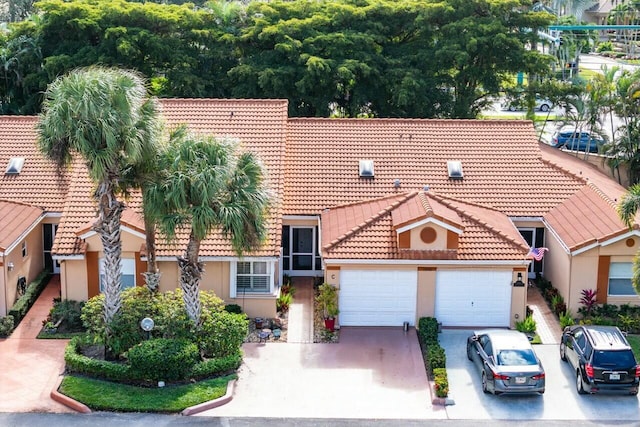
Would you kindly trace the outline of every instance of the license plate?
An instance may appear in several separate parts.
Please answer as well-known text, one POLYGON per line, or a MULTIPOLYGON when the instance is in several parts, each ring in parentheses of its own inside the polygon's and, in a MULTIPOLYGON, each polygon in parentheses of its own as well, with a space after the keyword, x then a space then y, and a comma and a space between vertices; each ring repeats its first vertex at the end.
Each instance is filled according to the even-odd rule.
POLYGON ((522 384, 526 383, 526 377, 516 377, 515 380, 516 384, 522 384))
POLYGON ((620 380, 620 374, 617 373, 613 373, 609 375, 609 379, 612 380, 620 380))

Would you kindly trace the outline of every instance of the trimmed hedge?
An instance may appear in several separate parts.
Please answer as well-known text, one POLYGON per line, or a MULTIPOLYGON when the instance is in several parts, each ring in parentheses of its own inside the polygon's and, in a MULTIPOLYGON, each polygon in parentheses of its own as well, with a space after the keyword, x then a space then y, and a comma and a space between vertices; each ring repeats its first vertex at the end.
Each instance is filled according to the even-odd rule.
POLYGON ((191 342, 179 339, 170 339, 160 338, 142 342, 131 348, 127 353, 131 375, 137 379, 157 381, 159 380, 176 381, 187 379, 193 368, 198 361, 199 357, 199 353, 197 345, 191 342))
POLYGON ((28 285, 24 294, 20 297, 9 311, 8 315, 12 316, 16 325, 21 321, 48 283, 51 277, 51 273, 47 271, 43 271, 37 276, 35 280, 28 285))
POLYGON ((446 368, 446 354, 444 348, 441 347, 438 341, 438 324, 437 319, 430 317, 424 317, 419 319, 418 324, 418 336, 422 351, 426 370, 428 375, 435 383, 436 397, 448 397, 448 380, 446 368))
MULTIPOLYGON (((74 337, 70 341, 65 350, 64 356, 66 364, 66 370, 71 373, 76 373, 96 378, 122 383, 135 383, 140 379, 132 370, 129 364, 113 362, 92 358, 85 356, 80 353, 81 346, 91 344, 87 337, 74 337)), ((238 369, 242 362, 242 354, 239 352, 235 354, 220 358, 206 360, 195 364, 192 368, 189 377, 197 380, 202 379, 225 375, 238 369)))
POLYGON ((10 335, 14 328, 14 320, 13 316, 9 315, 5 317, 0 317, 0 338, 7 337, 10 335))

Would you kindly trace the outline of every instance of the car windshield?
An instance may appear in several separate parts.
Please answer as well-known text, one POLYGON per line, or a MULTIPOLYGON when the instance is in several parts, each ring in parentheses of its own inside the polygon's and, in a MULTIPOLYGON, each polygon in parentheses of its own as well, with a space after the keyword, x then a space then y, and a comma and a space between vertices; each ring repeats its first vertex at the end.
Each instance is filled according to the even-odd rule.
POLYGON ((529 349, 511 349, 509 350, 501 350, 498 354, 497 360, 497 364, 503 366, 511 366, 532 365, 536 365, 537 361, 535 355, 533 351, 529 349))
POLYGON ((635 365, 635 360, 633 354, 630 350, 616 351, 605 351, 599 350, 594 353, 593 361, 594 365, 601 366, 614 366, 627 367, 635 365))

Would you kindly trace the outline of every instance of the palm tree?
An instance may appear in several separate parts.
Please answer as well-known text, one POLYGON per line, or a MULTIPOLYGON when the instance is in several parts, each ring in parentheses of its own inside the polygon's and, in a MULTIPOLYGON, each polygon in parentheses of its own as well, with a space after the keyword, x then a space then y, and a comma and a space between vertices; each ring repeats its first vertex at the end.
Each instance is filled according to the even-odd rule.
POLYGON ((180 283, 187 313, 197 327, 200 322, 201 306, 199 298, 199 288, 203 267, 199 260, 200 243, 214 230, 221 232, 224 238, 230 239, 231 246, 238 255, 260 246, 266 234, 266 213, 270 197, 264 185, 264 174, 262 166, 256 156, 250 152, 238 153, 236 144, 231 141, 219 140, 209 136, 196 136, 183 127, 174 132, 161 158, 160 170, 165 174, 164 179, 148 191, 150 210, 156 213, 162 233, 170 240, 175 240, 177 233, 188 234, 188 241, 184 255, 177 257, 180 273, 180 283))
MULTIPOLYGON (((631 229, 633 228, 636 221, 636 216, 640 207, 640 184, 637 184, 630 187, 618 204, 617 209, 619 215, 624 224, 631 229)), ((633 259, 633 269, 632 284, 637 294, 640 294, 640 250, 633 259)))
POLYGON ((143 78, 135 72, 111 68, 92 67, 73 71, 50 84, 46 92, 38 128, 40 150, 60 167, 68 165, 76 153, 84 160, 90 177, 96 185, 94 196, 97 202, 98 217, 92 228, 100 235, 104 253, 105 270, 104 287, 104 320, 108 326, 120 308, 121 258, 120 218, 125 205, 117 196, 126 194, 130 187, 130 181, 123 178, 129 168, 133 167, 142 159, 148 144, 154 144, 159 135, 158 116, 155 100, 148 97, 143 78))

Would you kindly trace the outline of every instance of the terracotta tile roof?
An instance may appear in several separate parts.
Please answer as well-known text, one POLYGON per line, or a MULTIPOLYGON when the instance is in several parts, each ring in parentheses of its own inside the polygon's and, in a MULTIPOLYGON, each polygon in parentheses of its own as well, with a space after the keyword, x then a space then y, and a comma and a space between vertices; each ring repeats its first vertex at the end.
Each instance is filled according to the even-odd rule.
POLYGON ((497 211, 437 196, 430 193, 405 193, 400 195, 339 206, 324 210, 322 214, 322 255, 327 259, 431 259, 484 260, 523 260, 528 251, 528 246, 511 221, 503 214, 497 211), (413 215, 416 220, 428 216, 430 211, 446 212, 451 218, 455 214, 460 221, 463 231, 459 238, 459 245, 457 251, 422 251, 400 250, 397 246, 397 225, 393 219, 401 219, 406 226, 406 215, 395 213, 399 211, 414 211, 416 200, 423 208, 423 215, 413 215))
POLYGON ((43 214, 43 210, 39 208, 15 202, 0 200, 0 251, 4 252, 25 232, 40 219, 43 214))
POLYGON ((621 222, 615 207, 625 192, 625 188, 592 165, 573 154, 556 149, 545 144, 540 144, 543 160, 552 166, 561 169, 577 176, 587 184, 568 199, 551 210, 545 217, 546 221, 568 247, 572 251, 596 242, 602 242, 606 240, 628 232, 628 228, 621 222))
MULTIPOLYGON (((278 256, 280 251, 281 227, 281 197, 283 185, 283 165, 287 116, 287 100, 224 100, 202 99, 162 99, 160 107, 169 130, 181 124, 188 124, 189 128, 197 132, 239 139, 242 149, 256 152, 267 169, 267 184, 274 196, 269 215, 268 238, 261 249, 251 254, 257 256, 278 256)), ((72 255, 84 251, 84 246, 78 237, 78 233, 89 229, 96 215, 95 204, 91 197, 94 186, 87 176, 85 166, 79 165, 69 190, 69 196, 65 205, 63 219, 59 227, 53 252, 59 255, 72 255)), ((201 257, 236 256, 227 240, 221 237, 218 232, 213 232, 209 238, 201 243, 201 257)), ((141 216, 141 199, 139 193, 134 193, 126 202, 128 208, 123 213, 122 222, 139 231, 143 229, 143 222, 141 216)), ((188 232, 177 232, 176 241, 168 244, 163 238, 157 238, 157 257, 174 256, 183 252, 188 238, 188 232)))
POLYGON ((289 134, 287 143, 284 214, 316 214, 327 207, 387 196, 398 192, 419 191, 427 186, 438 194, 494 208, 510 216, 541 216, 576 192, 584 183, 573 175, 550 166, 542 160, 531 121, 512 121, 385 119, 328 119, 294 118, 289 120, 289 134), (448 178, 447 163, 450 159, 462 161, 464 179, 458 180, 448 178), (375 178, 360 178, 358 166, 361 159, 374 160, 375 178), (395 179, 400 181, 399 190, 394 187, 395 179))
POLYGON ((65 201, 70 171, 66 170, 58 171, 54 164, 44 158, 37 148, 37 136, 35 128, 37 117, 31 116, 0 116, 0 198, 40 207, 46 211, 55 212, 60 212, 65 201), (23 168, 19 174, 4 174, 9 161, 12 157, 20 157, 25 158, 23 168))
POLYGON ((422 192, 416 196, 411 198, 397 208, 392 211, 392 216, 393 222, 396 228, 402 227, 406 224, 415 222, 421 219, 425 219, 429 217, 434 217, 457 228, 463 228, 462 221, 457 212, 440 203, 429 203, 429 198, 422 192))

